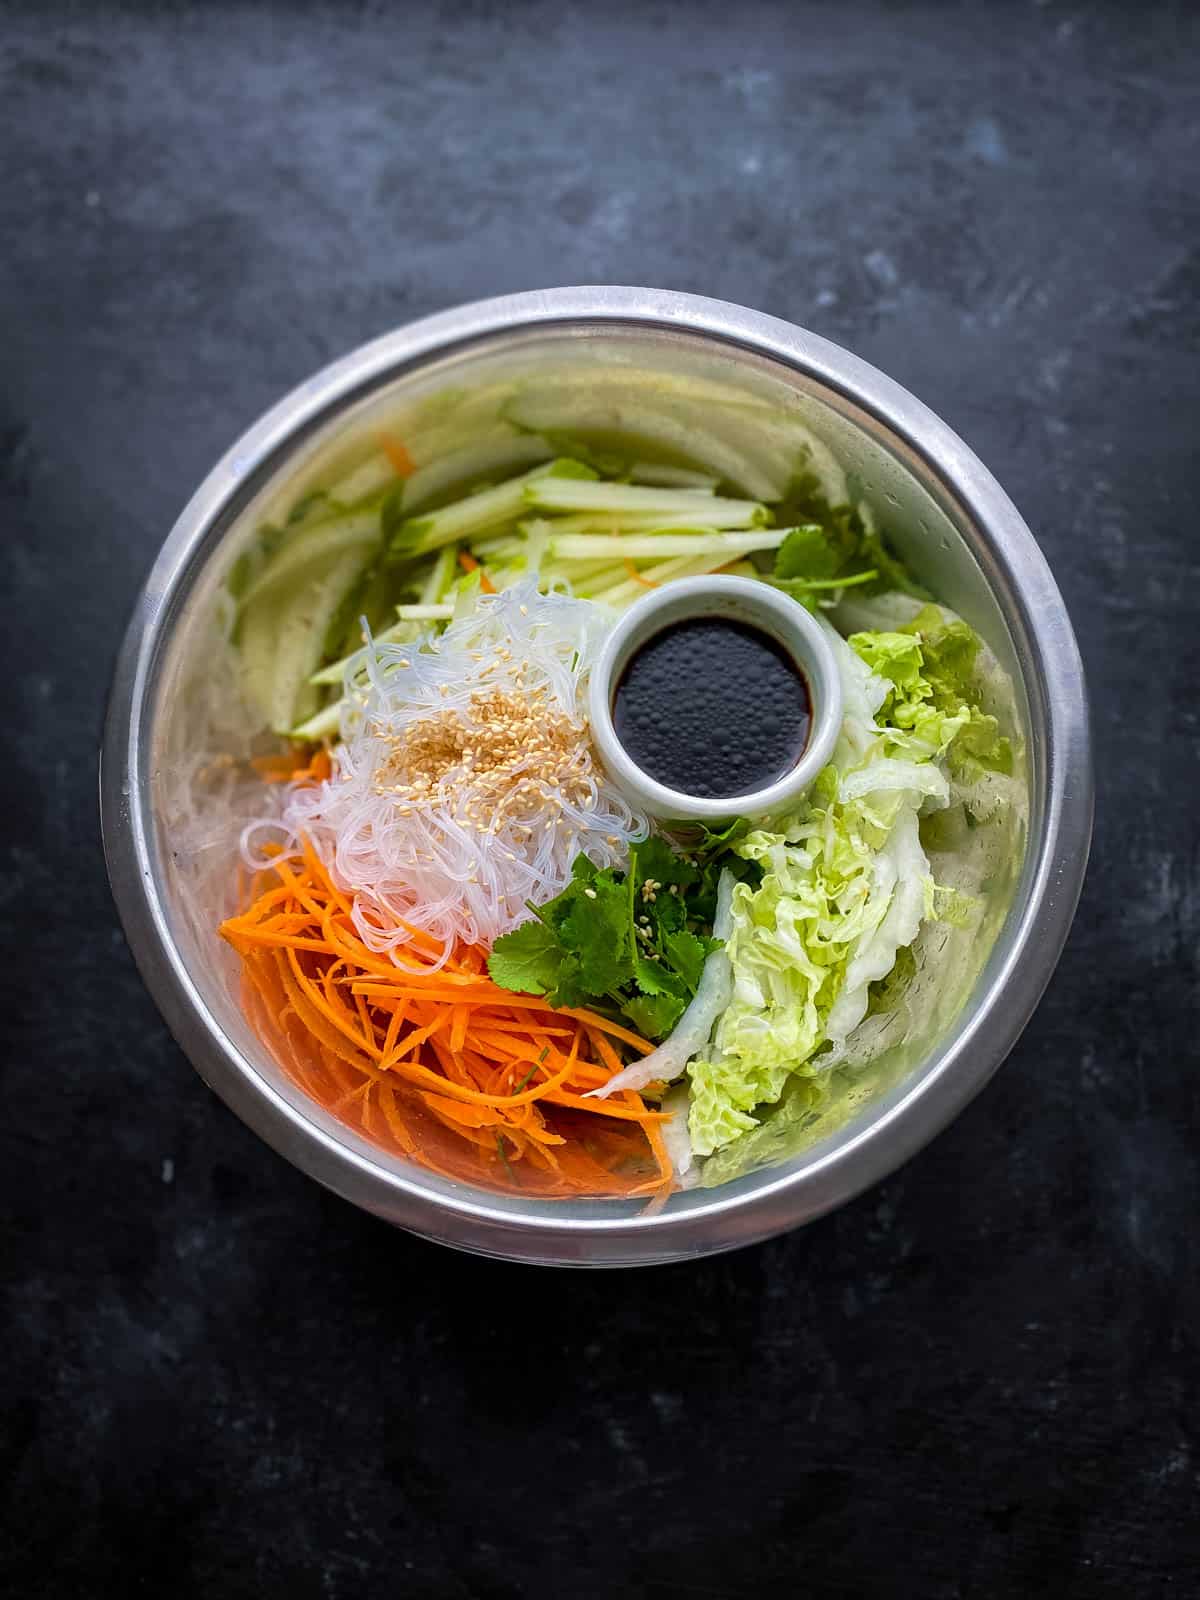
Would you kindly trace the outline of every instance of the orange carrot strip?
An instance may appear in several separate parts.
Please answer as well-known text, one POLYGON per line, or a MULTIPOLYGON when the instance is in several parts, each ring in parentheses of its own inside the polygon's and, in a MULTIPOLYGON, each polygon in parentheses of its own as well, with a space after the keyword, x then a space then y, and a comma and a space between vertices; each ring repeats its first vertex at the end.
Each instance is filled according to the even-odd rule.
POLYGON ((613 1075, 621 1071, 623 1065, 618 1055, 602 1032, 595 1028, 588 1028, 588 1036, 601 1059, 613 1075))
POLYGON ((319 1008, 312 1004, 307 996, 289 972, 281 955, 279 970, 291 1004, 301 1022, 317 1040, 336 1055, 356 1066, 361 1066, 362 1058, 348 1049, 337 1027, 331 1027, 319 1008))
POLYGON ((493 1115, 483 1109, 454 1101, 443 1096, 422 1092, 422 1099, 427 1105, 466 1127, 480 1128, 492 1126, 495 1120, 493 1115))
MULTIPOLYGON (((220 930, 243 955, 247 1017, 304 1090, 369 1136, 456 1180, 495 1182, 498 1159, 509 1179, 541 1195, 639 1195, 664 1193, 672 1174, 658 1126, 666 1118, 629 1090, 616 1103, 584 1099, 584 1090, 607 1081, 622 1064, 613 1039, 644 1052, 652 1047, 631 1031, 589 1011, 555 1011, 543 998, 504 991, 486 976, 486 950, 461 948, 436 970, 408 971, 370 951, 354 929, 349 903, 309 841, 298 859, 277 860, 253 877, 254 904, 220 930)), ((422 937, 439 957, 447 952, 427 934, 422 937)))
POLYGON ((452 1021, 449 1047, 452 1053, 460 1054, 465 1046, 470 1018, 470 1009, 466 1006, 455 1006, 452 1011, 452 1021))
POLYGON ((393 1137, 409 1156, 415 1152, 415 1143, 396 1105, 396 1093, 391 1085, 381 1084, 379 1090, 379 1101, 386 1121, 393 1137))
POLYGON ((343 1020, 311 981, 306 977, 295 953, 288 949, 283 955, 291 967, 293 977, 300 993, 325 1019, 333 1024, 335 1028, 367 1055, 379 1057, 378 1047, 368 1042, 349 1024, 343 1020))
MULTIPOLYGON (((605 1115, 620 1120, 636 1121, 643 1124, 664 1122, 670 1120, 669 1114, 650 1111, 643 1109, 639 1110, 616 1104, 611 1099, 603 1102, 605 1115)), ((543 1097, 552 1103, 587 1111, 594 1109, 596 1103, 562 1090, 558 1090, 551 1094, 543 1097)))
POLYGON ((405 479, 416 471, 416 465, 403 442, 395 435, 384 433, 379 435, 378 443, 398 476, 405 479))
POLYGON ((460 551, 458 558, 460 564, 467 573, 478 571, 480 576, 480 584, 481 592, 494 595, 497 591, 485 568, 481 566, 477 559, 465 551, 460 551))
POLYGON ((397 1048, 394 1061, 388 1062, 389 1067, 408 1055, 450 1022, 450 1014, 442 1011, 431 1022, 407 1035, 397 1048))
POLYGON ((595 1029, 620 1039, 645 1055, 649 1054, 655 1047, 639 1035, 620 1025, 585 1009, 562 1008, 559 1014, 572 1017, 595 1029))
POLYGON ((287 782, 291 780, 295 767, 294 756, 287 754, 275 754, 250 758, 250 764, 259 775, 268 783, 287 782))
POLYGON ((278 934, 267 931, 244 929, 225 934, 227 938, 236 945, 241 941, 277 947, 312 951, 322 953, 328 953, 328 946, 324 941, 285 934, 278 934))
POLYGON ((408 1002, 403 1002, 394 1009, 388 1023, 382 1048, 382 1055, 381 1066, 385 1064, 395 1047, 400 1029, 408 1010, 408 1002))

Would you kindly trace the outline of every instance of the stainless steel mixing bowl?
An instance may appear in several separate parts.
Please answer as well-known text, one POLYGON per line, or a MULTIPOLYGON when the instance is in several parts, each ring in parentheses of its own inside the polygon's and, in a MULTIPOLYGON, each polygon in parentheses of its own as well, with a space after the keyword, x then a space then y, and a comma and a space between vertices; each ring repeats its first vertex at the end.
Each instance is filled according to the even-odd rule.
POLYGON ((104 845, 115 897, 138 967, 177 1038, 209 1085, 279 1153, 344 1197, 395 1224, 462 1249, 532 1262, 621 1266, 701 1255, 760 1240, 828 1211, 899 1165, 943 1127, 982 1087, 1011 1048, 1046 985, 1067 933, 1083 878, 1091 826, 1092 789, 1084 679, 1071 625, 1046 563, 1020 515, 983 465, 945 424, 897 384, 835 345, 781 321, 730 304, 664 291, 596 286, 523 294, 461 307, 394 331, 327 367, 275 406, 216 464, 173 528, 140 596, 117 666, 101 758, 104 845), (545 425, 629 421, 665 433, 702 426, 707 408, 717 407, 755 463, 767 410, 806 429, 815 449, 845 472, 849 494, 875 511, 930 589, 978 628, 1012 686, 1006 714, 1023 754, 1027 804, 1005 860, 987 862, 979 880, 990 911, 986 930, 956 952, 955 983, 928 1036, 913 1040, 842 1124, 817 1129, 808 1149, 719 1186, 677 1194, 654 1215, 631 1203, 542 1201, 493 1194, 440 1178, 378 1150, 309 1101, 263 1050, 239 1010, 236 964, 213 930, 227 902, 239 817, 226 746, 245 731, 213 720, 222 636, 215 622, 224 575, 259 523, 354 449, 383 419, 418 415, 469 434, 506 399, 532 386, 545 425))

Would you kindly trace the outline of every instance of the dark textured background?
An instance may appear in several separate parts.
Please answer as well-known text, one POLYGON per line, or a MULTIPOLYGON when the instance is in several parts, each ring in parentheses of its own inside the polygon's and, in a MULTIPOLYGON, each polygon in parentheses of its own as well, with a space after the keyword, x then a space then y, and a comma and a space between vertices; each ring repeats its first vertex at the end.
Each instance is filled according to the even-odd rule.
POLYGON ((1197 892, 1197 349, 1200 330, 1200 43, 1195 7, 610 4, 589 8, 539 5, 0 7, 0 662, 7 706, 0 852, 3 1266, 0 1590, 14 1596, 569 1597, 1135 1597, 1197 1594, 1197 892), (844 342, 931 402, 989 462, 1042 539, 1077 624, 1094 694, 1100 803, 1092 870, 1068 953, 1033 1024, 995 1084, 911 1166, 836 1215, 769 1245, 699 1265, 607 1275, 545 1273, 457 1257, 355 1213, 273 1157, 208 1094, 166 1034, 124 951, 99 856, 94 763, 108 673, 139 580, 189 491, 245 423, 315 366, 390 325, 464 299, 531 286, 607 281, 689 288, 766 309, 844 342))

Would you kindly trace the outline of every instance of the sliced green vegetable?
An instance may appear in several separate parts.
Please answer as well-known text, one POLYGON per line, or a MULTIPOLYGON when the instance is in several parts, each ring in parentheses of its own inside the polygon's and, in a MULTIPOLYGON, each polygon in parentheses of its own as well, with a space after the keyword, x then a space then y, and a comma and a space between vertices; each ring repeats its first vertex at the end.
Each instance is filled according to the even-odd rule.
POLYGON ((962 620, 946 622, 937 608, 929 605, 902 629, 851 634, 848 644, 891 688, 880 714, 887 727, 888 753, 926 759, 944 755, 953 776, 964 776, 973 769, 1008 773, 1012 772, 1012 744, 1000 734, 997 719, 984 713, 977 703, 973 680, 981 643, 976 633, 962 620))
POLYGON ((401 621, 448 621, 454 614, 454 605, 445 603, 431 604, 402 604, 396 607, 397 615, 401 621))
POLYGON ((316 714, 320 691, 308 682, 320 661, 328 626, 363 571, 362 555, 352 552, 337 556, 319 572, 307 571, 244 607, 241 630, 241 647, 246 689, 274 732, 289 734, 296 723, 316 714))
POLYGON ((450 452, 419 468, 404 482, 401 503, 405 517, 432 510, 487 483, 510 478, 513 474, 553 458, 556 453, 542 437, 507 428, 502 432, 482 439, 450 452))
POLYGON ((342 702, 340 699, 287 730, 289 738, 302 743, 319 743, 327 739, 335 738, 340 733, 342 702))
POLYGON ((787 473, 773 474, 753 440, 740 439, 736 446, 721 435, 722 409, 683 402, 672 396, 639 394, 632 386, 623 392, 618 384, 585 389, 567 383, 532 386, 508 403, 507 415, 515 424, 532 429, 562 445, 579 440, 600 456, 610 456, 620 463, 645 461, 649 452, 661 453, 664 463, 708 474, 760 500, 775 499, 786 482, 787 473))
POLYGON ((670 557, 720 555, 727 561, 756 551, 776 548, 785 536, 787 530, 766 528, 751 532, 729 532, 700 528, 695 530, 675 529, 625 535, 552 535, 546 543, 546 557, 552 561, 597 560, 607 556, 614 560, 627 559, 664 559, 670 557))
MULTIPOLYGON (((566 459, 557 459, 499 485, 455 502, 427 515, 400 520, 390 532, 390 546, 393 556, 411 557, 434 551, 449 543, 470 538, 517 520, 528 504, 524 497, 526 489, 542 478, 569 480, 594 478, 596 473, 581 463, 566 459)), ((394 518, 394 507, 388 518, 394 518)))
POLYGON ((279 593, 291 579, 319 568, 336 558, 351 554, 357 556, 359 571, 365 564, 365 555, 380 543, 380 525, 378 508, 329 517, 307 526, 299 532, 283 538, 240 598, 244 608, 274 591, 279 593))
POLYGON ((341 506, 355 507, 362 501, 373 499, 394 485, 397 476, 396 469, 385 453, 377 451, 333 484, 328 492, 330 500, 341 506))
POLYGON ((629 468, 629 476, 634 482, 669 488, 699 490, 715 492, 722 480, 707 473, 663 463, 636 462, 629 468))
POLYGON ((548 478, 529 483, 523 491, 526 502, 545 511, 652 515, 660 518, 660 525, 677 524, 718 528, 751 528, 767 526, 772 520, 771 513, 763 503, 750 500, 725 499, 701 490, 671 490, 599 481, 583 482, 548 478))

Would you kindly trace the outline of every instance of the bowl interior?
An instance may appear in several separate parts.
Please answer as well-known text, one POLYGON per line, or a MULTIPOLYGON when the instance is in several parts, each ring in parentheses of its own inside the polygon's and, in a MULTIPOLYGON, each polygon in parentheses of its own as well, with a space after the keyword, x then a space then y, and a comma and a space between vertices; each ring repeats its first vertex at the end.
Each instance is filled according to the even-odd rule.
MULTIPOLYGON (((227 642, 229 611, 222 584, 261 524, 282 519, 300 496, 375 453, 380 431, 399 433, 418 465, 444 462, 462 449, 535 429, 564 444, 634 447, 647 458, 706 468, 751 497, 779 495, 797 469, 814 472, 831 503, 851 503, 876 520, 936 600, 962 614, 987 644, 986 697, 1017 749, 1016 782, 1003 797, 981 791, 971 816, 959 811, 926 841, 936 879, 971 895, 973 910, 961 924, 928 924, 916 948, 918 971, 908 1024, 873 1040, 873 1060, 848 1064, 845 1088, 831 1108, 814 1110, 759 1140, 757 1167, 728 1181, 718 1162, 708 1168, 708 1186, 675 1195, 647 1225, 741 1199, 831 1158, 872 1131, 939 1072, 1004 954, 1001 932, 1028 889, 1021 876, 1029 838, 1037 838, 1045 779, 1016 611, 967 508, 899 431, 825 382, 747 348, 684 331, 584 321, 477 338, 403 363, 385 363, 327 401, 318 393, 303 428, 262 432, 226 460, 205 488, 208 529, 159 601, 167 608, 140 725, 138 761, 162 939, 179 980, 225 1045, 219 1064, 197 1062, 219 1091, 243 1110, 250 1101, 269 1099, 287 1122, 276 1143, 293 1155, 308 1137, 387 1177, 373 1208, 407 1221, 406 1195, 434 1196, 445 1206, 534 1221, 635 1216, 637 1207, 617 1202, 540 1202, 468 1189, 378 1149, 307 1098, 258 1042, 241 1013, 237 960, 216 935, 216 924, 236 905, 238 833, 263 808, 258 782, 246 779, 243 758, 275 744, 238 692, 227 642)), ((898 602, 896 617, 912 614, 912 602, 898 602)))

